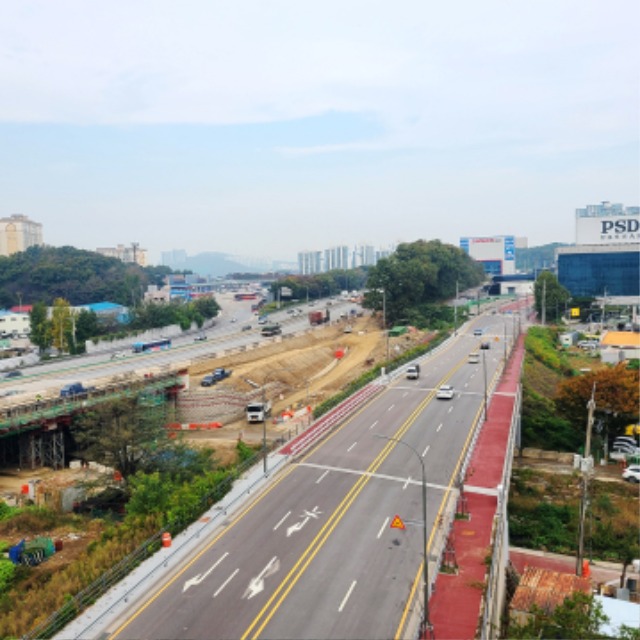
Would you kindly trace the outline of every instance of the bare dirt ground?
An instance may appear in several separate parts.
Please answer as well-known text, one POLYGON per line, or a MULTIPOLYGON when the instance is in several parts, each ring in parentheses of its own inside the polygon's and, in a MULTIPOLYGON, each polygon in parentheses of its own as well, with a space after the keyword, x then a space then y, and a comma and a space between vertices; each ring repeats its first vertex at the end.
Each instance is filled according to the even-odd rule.
MULTIPOLYGON (((381 331, 379 319, 367 315, 320 327, 302 336, 284 339, 273 345, 207 362, 192 371, 191 385, 196 388, 203 374, 211 371, 212 367, 226 367, 233 370, 233 376, 223 382, 225 386, 242 393, 248 393, 258 385, 267 388, 269 398, 273 399, 273 416, 267 425, 267 439, 293 436, 308 423, 309 417, 284 421, 278 418, 283 412, 300 410, 308 406, 312 407, 338 392, 372 366, 385 360, 387 346, 385 334, 381 331), (347 326, 351 328, 351 333, 344 333, 347 326)), ((219 429, 196 432, 185 432, 187 440, 214 448, 217 457, 223 461, 231 455, 239 438, 249 444, 261 443, 263 432, 263 424, 248 425, 243 418, 226 424, 219 429)), ((394 355, 425 340, 425 333, 412 329, 402 336, 390 339, 389 350, 394 355)))

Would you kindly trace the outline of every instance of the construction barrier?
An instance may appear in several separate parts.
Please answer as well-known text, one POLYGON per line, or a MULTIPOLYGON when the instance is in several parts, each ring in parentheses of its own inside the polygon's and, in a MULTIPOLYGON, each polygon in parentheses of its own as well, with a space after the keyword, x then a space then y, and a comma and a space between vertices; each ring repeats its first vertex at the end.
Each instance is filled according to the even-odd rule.
POLYGON ((164 532, 162 535, 162 546, 166 548, 171 547, 172 541, 171 534, 168 532, 164 532))

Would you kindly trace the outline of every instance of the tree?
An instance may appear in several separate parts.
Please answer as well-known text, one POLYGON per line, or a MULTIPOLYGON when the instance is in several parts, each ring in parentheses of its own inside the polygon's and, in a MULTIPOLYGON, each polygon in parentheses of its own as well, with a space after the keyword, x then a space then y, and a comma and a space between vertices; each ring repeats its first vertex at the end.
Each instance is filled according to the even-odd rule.
POLYGON ((38 347, 41 352, 50 347, 52 342, 51 324, 47 317, 47 305, 43 302, 36 302, 32 307, 30 314, 30 340, 38 347))
POLYGON ((73 331, 73 312, 68 301, 62 298, 57 298, 54 302, 52 310, 51 325, 51 330, 53 346, 58 349, 61 353, 65 351, 69 352, 73 352, 74 348, 73 331))
POLYGON ((86 412, 76 416, 72 433, 77 445, 76 455, 114 467, 125 479, 134 474, 151 458, 159 456, 162 451, 173 449, 174 443, 167 437, 164 426, 166 420, 165 409, 166 403, 151 403, 145 400, 143 395, 101 403, 86 412))
POLYGON ((484 278, 482 267, 468 256, 463 250, 436 240, 428 241, 420 240, 415 242, 399 244, 394 254, 381 260, 370 270, 367 282, 368 293, 365 297, 364 306, 379 311, 385 307, 385 314, 388 325, 398 321, 410 321, 420 326, 428 324, 424 311, 434 303, 441 303, 455 296, 456 288, 463 290, 480 284, 484 278))
POLYGON ((75 324, 77 351, 80 352, 85 352, 85 342, 90 339, 100 335, 101 332, 97 315, 93 310, 82 309, 76 319, 75 324))
POLYGON ((561 317, 566 305, 569 301, 571 297, 569 291, 559 283, 555 275, 548 271, 544 271, 539 274, 534 285, 535 308, 540 318, 544 317, 546 321, 557 322, 561 317))
POLYGON ((507 637, 517 639, 535 639, 539 638, 552 639, 583 640, 598 639, 603 637, 599 630, 601 626, 609 621, 608 617, 603 613, 602 606, 592 595, 581 592, 576 592, 552 611, 535 606, 531 610, 529 620, 521 626, 510 622, 507 637))
POLYGON ((564 380, 559 384, 555 403, 561 414, 570 419, 576 428, 585 430, 588 410, 587 405, 592 395, 595 384, 595 396, 596 414, 605 419, 610 432, 620 435, 625 425, 638 419, 638 408, 640 404, 639 371, 627 368, 624 362, 612 367, 608 367, 582 375, 564 380))

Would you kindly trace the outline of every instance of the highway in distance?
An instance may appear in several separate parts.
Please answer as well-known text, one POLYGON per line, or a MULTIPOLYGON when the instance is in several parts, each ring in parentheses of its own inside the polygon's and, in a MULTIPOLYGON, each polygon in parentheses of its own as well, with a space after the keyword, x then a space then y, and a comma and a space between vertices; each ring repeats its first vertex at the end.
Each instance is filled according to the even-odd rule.
MULTIPOLYGON (((203 541, 198 551, 142 602, 121 616, 102 636, 121 639, 162 638, 384 639, 411 637, 416 626, 409 612, 422 595, 422 468, 418 455, 425 465, 427 480, 427 520, 430 550, 436 537, 443 534, 438 524, 445 497, 456 490, 461 464, 477 422, 481 421, 485 389, 491 389, 503 363, 505 337, 512 342, 512 317, 483 314, 435 353, 420 360, 422 372, 418 380, 397 379, 305 456, 292 461, 252 503, 203 541), (468 363, 468 352, 479 350, 480 341, 491 343, 477 364, 468 363), (451 384, 456 392, 451 400, 435 398, 439 385, 451 384), (405 523, 405 529, 390 527, 396 515, 405 523), (473 329, 483 327, 482 337, 473 336, 473 329), (387 439, 401 439, 404 444, 387 439)), ((433 557, 429 569, 433 575, 437 565, 433 557)))

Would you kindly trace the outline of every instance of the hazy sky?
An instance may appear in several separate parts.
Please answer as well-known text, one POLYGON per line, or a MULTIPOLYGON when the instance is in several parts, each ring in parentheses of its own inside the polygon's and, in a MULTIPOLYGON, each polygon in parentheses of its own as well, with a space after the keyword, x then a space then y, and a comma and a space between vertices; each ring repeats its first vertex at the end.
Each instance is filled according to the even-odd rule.
POLYGON ((0 217, 22 212, 42 224, 45 243, 90 249, 139 242, 157 264, 161 251, 179 249, 295 259, 298 251, 367 243, 382 247, 398 241, 439 238, 457 245, 461 235, 511 234, 528 237, 530 246, 556 241, 574 242, 574 209, 605 200, 640 205, 639 156, 640 1, 636 0, 468 0, 447 2, 430 0, 180 0, 54 0, 0 0, 0 217))

